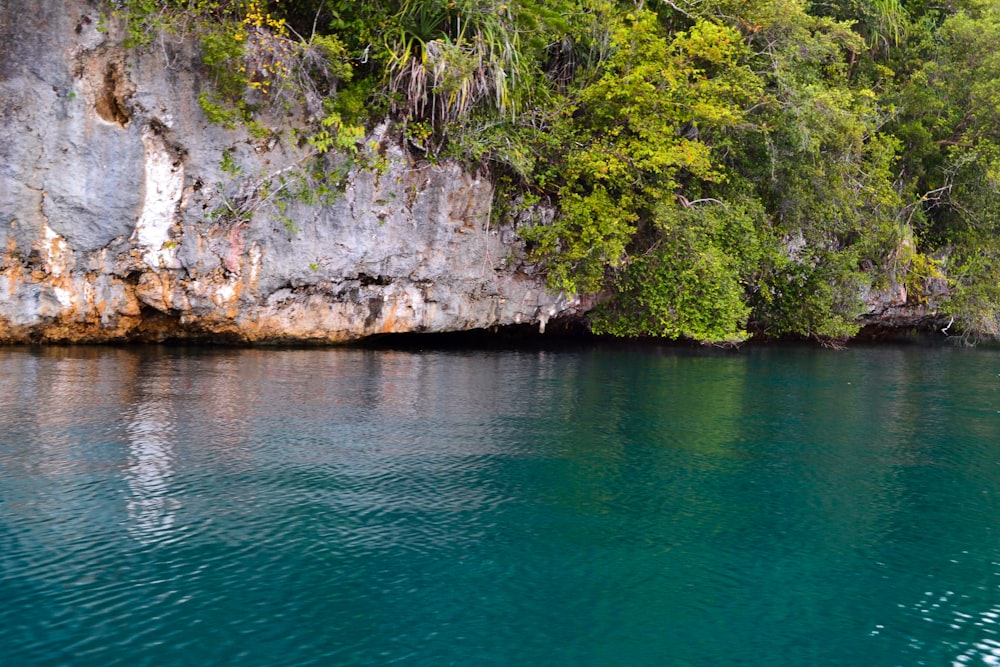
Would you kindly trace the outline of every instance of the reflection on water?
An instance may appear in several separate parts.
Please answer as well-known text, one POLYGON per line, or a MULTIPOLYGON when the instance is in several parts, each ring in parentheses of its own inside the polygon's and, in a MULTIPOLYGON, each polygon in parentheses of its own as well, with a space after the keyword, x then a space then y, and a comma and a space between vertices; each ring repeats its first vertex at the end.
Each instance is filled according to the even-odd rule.
POLYGON ((48 349, 0 349, 0 648, 0 664, 275 664, 414 665, 1000 664, 1000 385, 996 352, 942 349, 752 350, 737 353, 585 350, 576 352, 440 353, 342 350, 48 349))
POLYGON ((125 473, 130 491, 126 508, 129 521, 129 531, 139 542, 149 542, 164 537, 173 525, 178 503, 177 499, 169 496, 169 482, 173 473, 172 466, 173 448, 172 443, 174 418, 171 413, 169 404, 155 395, 156 386, 142 388, 140 393, 154 392, 153 396, 139 398, 138 402, 130 407, 131 413, 127 419, 126 431, 128 435, 129 455, 125 473))

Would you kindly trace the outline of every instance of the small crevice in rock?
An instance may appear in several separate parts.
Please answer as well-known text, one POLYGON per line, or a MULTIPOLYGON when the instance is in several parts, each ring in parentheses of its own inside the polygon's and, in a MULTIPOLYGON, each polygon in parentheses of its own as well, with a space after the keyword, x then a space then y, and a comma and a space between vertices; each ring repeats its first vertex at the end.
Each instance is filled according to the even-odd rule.
POLYGON ((364 273, 358 273, 357 280, 361 286, 385 286, 392 283, 392 277, 379 275, 374 276, 364 273))
POLYGON ((127 80, 119 64, 115 62, 106 62, 102 80, 95 99, 95 107, 98 114, 105 121, 115 123, 122 127, 126 127, 131 118, 131 113, 126 103, 129 94, 127 80))
POLYGON ((73 75, 80 80, 97 116, 106 122, 115 124, 123 128, 128 125, 133 115, 134 106, 132 98, 136 88, 128 76, 125 65, 125 53, 121 49, 104 47, 80 53, 76 56, 73 75))
POLYGON ((81 34, 85 25, 90 25, 92 22, 91 18, 87 15, 83 15, 77 23, 74 29, 75 34, 81 34))
POLYGON ((142 272, 137 270, 133 270, 122 276, 122 281, 126 284, 134 287, 139 285, 140 280, 143 274, 142 272))

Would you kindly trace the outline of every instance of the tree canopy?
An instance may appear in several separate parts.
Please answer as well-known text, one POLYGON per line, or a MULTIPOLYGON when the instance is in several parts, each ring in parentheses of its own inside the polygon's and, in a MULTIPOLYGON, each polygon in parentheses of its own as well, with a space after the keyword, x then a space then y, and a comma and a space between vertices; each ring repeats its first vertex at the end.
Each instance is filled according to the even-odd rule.
POLYGON ((114 10, 127 21, 130 43, 142 48, 159 30, 194 30, 201 34, 205 64, 216 73, 217 89, 201 101, 208 115, 221 123, 253 122, 261 103, 297 94, 316 122, 308 141, 318 150, 356 151, 364 125, 390 117, 410 149, 428 159, 459 158, 491 174, 504 205, 497 210, 525 218, 541 203, 555 208, 556 216, 520 228, 533 260, 546 269, 551 288, 605 295, 591 322, 596 331, 728 343, 758 335, 797 335, 835 342, 856 333, 864 290, 904 284, 912 303, 928 298, 933 280, 938 310, 951 314, 970 335, 1000 335, 1000 6, 989 0, 954 0, 940 5, 918 0, 377 0, 362 3, 340 0, 120 0, 114 10))

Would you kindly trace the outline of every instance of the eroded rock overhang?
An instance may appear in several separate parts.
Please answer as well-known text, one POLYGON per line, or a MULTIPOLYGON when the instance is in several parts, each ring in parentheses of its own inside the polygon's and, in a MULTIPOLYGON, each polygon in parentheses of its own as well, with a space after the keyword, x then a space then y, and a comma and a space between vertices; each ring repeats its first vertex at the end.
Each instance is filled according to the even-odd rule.
MULTIPOLYGON (((261 191, 280 179, 291 179, 311 155, 282 137, 292 119, 282 116, 260 119, 273 132, 263 139, 211 124, 196 101, 208 85, 192 42, 165 36, 143 53, 123 50, 116 25, 102 30, 98 8, 82 0, 9 0, 0 7, 0 315, 0 342, 156 340, 197 337, 249 342, 345 342, 392 332, 450 332, 527 323, 543 330, 550 319, 578 316, 585 307, 575 296, 551 293, 527 261, 515 229, 491 221, 492 183, 455 165, 417 163, 393 141, 386 127, 376 128, 367 145, 377 146, 380 168, 346 168, 338 191, 320 201, 289 196, 278 211, 261 191)), ((335 156, 324 158, 329 169, 342 167, 335 156)))

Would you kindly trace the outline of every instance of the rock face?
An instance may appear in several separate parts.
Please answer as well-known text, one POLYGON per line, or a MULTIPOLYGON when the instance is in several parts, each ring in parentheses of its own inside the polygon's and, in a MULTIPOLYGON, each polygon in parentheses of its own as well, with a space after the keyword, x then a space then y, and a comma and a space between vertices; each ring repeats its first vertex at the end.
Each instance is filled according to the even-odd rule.
POLYGON ((0 342, 154 340, 205 336, 224 340, 345 342, 380 333, 457 331, 519 323, 545 324, 549 318, 577 315, 583 307, 577 300, 548 292, 541 277, 532 274, 514 230, 490 222, 492 184, 451 164, 417 164, 377 129, 367 144, 378 165, 343 169, 339 191, 318 201, 308 196, 286 197, 304 169, 307 152, 277 133, 296 123, 294 118, 263 119, 271 134, 260 139, 207 122, 197 97, 209 84, 190 43, 163 38, 142 54, 122 49, 113 29, 102 29, 99 8, 82 0, 5 0, 0 6, 0 342))

